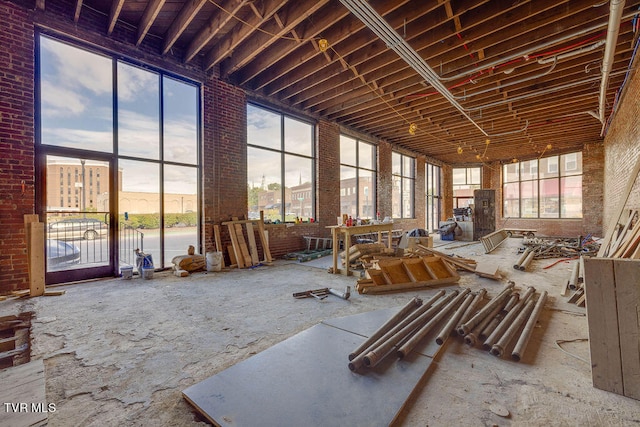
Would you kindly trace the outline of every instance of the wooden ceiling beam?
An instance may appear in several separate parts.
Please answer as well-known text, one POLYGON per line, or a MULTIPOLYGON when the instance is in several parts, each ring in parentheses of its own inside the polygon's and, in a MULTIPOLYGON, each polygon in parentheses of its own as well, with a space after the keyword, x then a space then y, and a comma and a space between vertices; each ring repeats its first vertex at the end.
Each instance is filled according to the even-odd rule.
POLYGON ((163 42, 162 54, 165 56, 188 27, 208 0, 187 0, 165 34, 163 42))
POLYGON ((112 34, 123 6, 125 0, 112 0, 108 19, 107 34, 108 36, 112 34))
POLYGON ((261 4, 263 10, 258 10, 253 2, 249 2, 251 9, 254 13, 252 17, 247 18, 246 25, 238 25, 231 31, 218 43, 209 50, 205 55, 204 63, 205 69, 209 69, 223 60, 231 56, 241 44, 251 36, 255 29, 259 27, 270 18, 288 2, 285 0, 264 0, 261 4))
POLYGON ((138 25, 136 41, 136 46, 140 45, 150 29, 166 0, 151 0, 146 7, 141 19, 138 25))
POLYGON ((76 0, 76 2, 74 14, 74 22, 77 23, 79 19, 83 3, 83 0, 76 0))
POLYGON ((276 19, 268 21, 261 27, 262 31, 255 31, 250 38, 245 41, 243 49, 236 51, 233 56, 225 59, 221 65, 221 71, 222 75, 229 76, 248 63, 253 59, 291 31, 299 24, 325 5, 330 0, 317 0, 306 2, 291 2, 279 12, 279 19, 281 19, 282 26, 281 29, 276 19))

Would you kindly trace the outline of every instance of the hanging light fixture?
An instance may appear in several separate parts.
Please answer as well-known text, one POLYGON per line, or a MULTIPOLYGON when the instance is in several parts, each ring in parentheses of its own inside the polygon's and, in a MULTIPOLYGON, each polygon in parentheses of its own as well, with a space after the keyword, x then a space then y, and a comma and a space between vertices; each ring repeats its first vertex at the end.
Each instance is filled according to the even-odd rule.
POLYGON ((460 146, 458 146, 457 148, 457 152, 460 156, 463 152, 463 148, 460 146))
POLYGON ((415 135, 417 130, 417 125, 415 123, 411 123, 409 126, 409 132, 411 135, 415 135))
POLYGON ((321 52, 325 52, 327 51, 329 47, 329 43, 328 40, 323 38, 318 41, 319 48, 321 52))

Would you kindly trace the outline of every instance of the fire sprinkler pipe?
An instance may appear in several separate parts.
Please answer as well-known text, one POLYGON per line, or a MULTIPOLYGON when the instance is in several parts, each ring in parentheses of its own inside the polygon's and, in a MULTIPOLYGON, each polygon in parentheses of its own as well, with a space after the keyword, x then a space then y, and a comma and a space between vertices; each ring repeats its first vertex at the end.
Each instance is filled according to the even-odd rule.
POLYGON ((613 67, 615 52, 619 30, 622 19, 622 14, 625 4, 625 0, 612 0, 610 3, 610 10, 607 34, 602 66, 602 77, 599 98, 599 119, 602 124, 601 136, 603 136, 606 123, 605 120, 605 115, 606 93, 608 86, 610 74, 613 67))
POLYGON ((531 315, 525 325, 524 329, 517 342, 512 352, 512 359, 516 361, 520 361, 525 351, 535 326, 546 301, 547 295, 547 291, 543 291, 543 292, 538 299, 531 315))
POLYGON ((422 305, 422 298, 414 297, 393 316, 389 319, 380 327, 366 340, 347 356, 350 362, 351 361, 365 350, 372 344, 408 315, 408 314, 422 305))

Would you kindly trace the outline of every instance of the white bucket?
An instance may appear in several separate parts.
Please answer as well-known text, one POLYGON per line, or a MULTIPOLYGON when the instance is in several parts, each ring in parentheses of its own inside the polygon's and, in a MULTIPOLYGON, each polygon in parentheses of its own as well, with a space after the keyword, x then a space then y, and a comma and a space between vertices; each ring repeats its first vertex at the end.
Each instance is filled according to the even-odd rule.
POLYGON ((142 270, 142 278, 145 279, 151 279, 153 278, 154 268, 152 267, 143 267, 142 270))
POLYGON ((121 267, 121 273, 122 279, 129 280, 127 279, 132 279, 133 275, 133 267, 131 266, 124 266, 126 267, 121 267))
POLYGON ((222 252, 206 252, 206 267, 207 271, 221 271, 222 267, 222 252))

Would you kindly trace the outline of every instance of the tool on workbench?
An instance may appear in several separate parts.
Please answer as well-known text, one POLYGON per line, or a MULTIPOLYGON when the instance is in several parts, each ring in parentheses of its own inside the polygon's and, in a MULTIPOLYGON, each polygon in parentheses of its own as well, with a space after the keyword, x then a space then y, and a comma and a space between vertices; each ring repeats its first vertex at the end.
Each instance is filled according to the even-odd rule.
POLYGON ((322 288, 313 290, 309 290, 301 292, 293 293, 293 297, 299 299, 312 297, 320 300, 324 299, 331 294, 343 299, 348 300, 350 296, 350 286, 346 286, 345 292, 340 292, 334 289, 330 288, 322 288))

